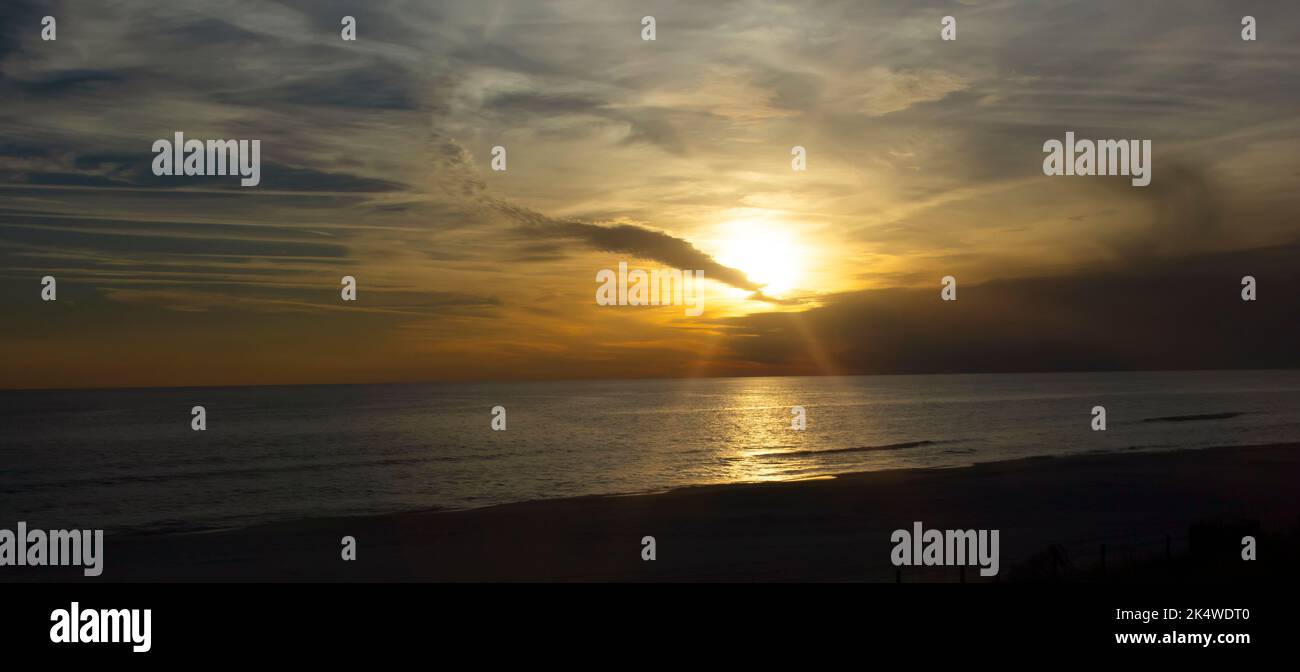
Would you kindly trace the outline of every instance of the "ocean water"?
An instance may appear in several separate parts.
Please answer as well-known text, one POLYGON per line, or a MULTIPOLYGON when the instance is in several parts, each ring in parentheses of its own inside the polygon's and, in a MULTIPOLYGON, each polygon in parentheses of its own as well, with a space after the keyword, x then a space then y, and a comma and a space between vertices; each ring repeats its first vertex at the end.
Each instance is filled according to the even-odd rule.
POLYGON ((1187 449, 1300 441, 1300 371, 1249 371, 772 378, 123 390, 0 392, 0 527, 23 519, 33 527, 157 531, 199 530, 311 517, 479 506, 577 495, 648 492, 689 485, 789 479, 905 467, 948 467, 1042 455, 1187 449), (206 406, 208 431, 191 431, 190 408, 206 406), (1108 431, 1090 430, 1094 405, 1106 406, 1108 431), (507 408, 507 431, 491 431, 491 408, 507 408), (806 408, 807 430, 791 430, 791 406, 806 408))

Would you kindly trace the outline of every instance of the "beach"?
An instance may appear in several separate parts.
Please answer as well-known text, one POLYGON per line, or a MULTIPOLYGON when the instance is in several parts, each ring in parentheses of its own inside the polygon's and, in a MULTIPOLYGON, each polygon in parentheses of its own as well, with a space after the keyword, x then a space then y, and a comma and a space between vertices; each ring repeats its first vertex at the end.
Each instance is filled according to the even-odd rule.
MULTIPOLYGON (((1097 566, 1099 552, 1116 571, 1147 558, 1187 553, 1189 527, 1195 523, 1253 521, 1265 535, 1292 534, 1300 517, 1300 443, 1179 451, 1034 458, 945 469, 898 469, 800 481, 687 487, 654 494, 573 497, 453 511, 434 511, 305 520, 199 533, 107 536, 103 576, 84 579, 77 568, 10 568, 2 580, 145 581, 669 581, 978 581, 977 572, 949 568, 895 568, 890 561, 890 533, 920 520, 927 528, 998 529, 1001 541, 1001 582, 1055 545, 1079 571, 1097 566), (356 560, 343 561, 341 539, 348 535, 356 539, 356 560), (655 560, 642 560, 642 539, 655 537, 655 560)), ((1223 549, 1230 558, 1239 548, 1223 549)))

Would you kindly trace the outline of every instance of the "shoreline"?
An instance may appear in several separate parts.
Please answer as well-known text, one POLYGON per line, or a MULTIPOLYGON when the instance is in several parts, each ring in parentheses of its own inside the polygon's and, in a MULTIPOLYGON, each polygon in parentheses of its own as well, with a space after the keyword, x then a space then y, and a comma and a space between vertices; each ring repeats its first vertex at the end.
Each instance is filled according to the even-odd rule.
POLYGON ((1288 533, 1300 520, 1300 442, 1260 446, 1032 457, 960 467, 895 469, 786 481, 685 486, 654 493, 596 495, 501 504, 478 508, 316 518, 207 531, 106 535, 103 576, 85 579, 78 568, 0 568, 0 582, 21 581, 830 581, 957 581, 954 568, 904 568, 902 573, 890 564, 890 532, 921 520, 927 528, 1001 529, 1001 576, 1052 547, 1061 548, 1082 568, 1099 544, 1110 544, 1113 564, 1144 559, 1144 543, 1185 551, 1188 526, 1200 521, 1256 521, 1265 532, 1288 533), (355 537, 358 559, 346 563, 340 556, 343 536, 355 537), (641 560, 642 537, 655 536, 656 561, 641 560))
MULTIPOLYGON (((266 527, 321 522, 336 522, 401 516, 474 512, 502 507, 539 505, 568 500, 659 496, 701 488, 730 488, 834 480, 878 473, 908 471, 941 471, 970 469, 982 466, 1042 460, 1114 456, 1123 456, 1221 450, 1249 450, 1293 444, 1254 444, 1238 446, 1213 446, 1182 448, 1162 447, 1154 450, 1141 446, 1134 446, 1121 450, 1088 451, 1061 455, 1046 454, 935 466, 908 466, 808 475, 782 479, 683 484, 622 492, 602 492, 513 501, 504 501, 473 506, 428 507, 364 513, 351 513, 274 518, 242 523, 218 524, 172 529, 141 526, 127 526, 115 529, 105 527, 105 533, 121 540, 236 532, 266 527)), ((867 448, 831 449, 816 452, 832 453, 867 450, 881 450, 880 446, 867 448)))

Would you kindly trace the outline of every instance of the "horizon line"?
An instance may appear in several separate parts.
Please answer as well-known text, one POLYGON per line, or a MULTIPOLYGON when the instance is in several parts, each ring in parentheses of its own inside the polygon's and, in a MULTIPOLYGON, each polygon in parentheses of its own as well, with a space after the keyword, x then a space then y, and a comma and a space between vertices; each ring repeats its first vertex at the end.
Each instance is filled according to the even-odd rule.
POLYGON ((762 375, 672 376, 611 377, 607 378, 578 377, 570 378, 490 378, 478 379, 355 381, 343 382, 293 383, 260 383, 201 385, 147 385, 60 387, 26 387, 18 388, 0 387, 0 393, 40 392, 122 391, 297 387, 429 385, 519 384, 536 383, 662 381, 679 380, 713 380, 763 378, 837 378, 862 377, 982 376, 1135 373, 1187 373, 1300 371, 1300 367, 1238 367, 1233 368, 1177 369, 1073 369, 998 371, 957 371, 898 373, 859 373, 762 375))

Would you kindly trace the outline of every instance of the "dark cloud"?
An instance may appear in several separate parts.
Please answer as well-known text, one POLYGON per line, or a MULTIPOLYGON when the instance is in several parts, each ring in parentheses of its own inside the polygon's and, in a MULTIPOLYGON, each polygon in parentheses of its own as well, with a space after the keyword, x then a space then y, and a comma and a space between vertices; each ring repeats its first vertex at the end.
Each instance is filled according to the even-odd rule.
POLYGON ((101 176, 79 173, 36 171, 30 171, 19 177, 18 181, 33 185, 87 187, 117 187, 130 186, 129 182, 101 176))
POLYGON ((66 70, 46 74, 32 79, 13 79, 9 80, 21 93, 26 95, 55 97, 65 93, 93 91, 122 81, 127 77, 124 73, 112 71, 92 70, 66 70))
POLYGON ((539 92, 511 92, 494 96, 485 101, 482 106, 485 111, 517 115, 537 115, 548 116, 560 114, 598 113, 606 104, 594 96, 550 94, 539 92))
POLYGON ((762 298, 760 285, 750 280, 739 270, 722 265, 687 241, 660 231, 630 224, 600 225, 582 222, 556 220, 531 210, 496 199, 490 199, 490 204, 519 223, 519 233, 529 239, 546 238, 577 241, 590 249, 608 252, 622 253, 663 263, 682 270, 704 270, 705 277, 757 293, 756 298, 762 298))
MULTIPOLYGON (((139 166, 140 162, 147 162, 152 159, 151 154, 133 158, 130 165, 120 166, 121 170, 113 170, 109 174, 32 171, 18 176, 18 180, 29 185, 90 187, 127 187, 230 188, 237 191, 240 187, 238 175, 192 175, 181 182, 170 175, 154 175, 151 168, 139 166)), ((281 165, 263 160, 260 187, 278 191, 373 192, 404 191, 408 186, 382 179, 365 178, 343 173, 323 173, 318 170, 281 165)))
POLYGON ((1245 368, 1284 368, 1300 366, 1300 350, 1294 346, 1300 330, 1300 305, 1291 296, 1300 280, 1300 242, 1275 247, 1195 256, 1119 271, 1086 273, 1065 277, 1010 279, 957 288, 957 301, 941 301, 937 276, 933 288, 860 291, 831 296, 824 306, 800 313, 761 313, 722 322, 734 337, 730 342, 734 359, 771 365, 802 366, 817 374, 820 361, 832 361, 840 373, 882 374, 1245 368), (1258 301, 1246 302, 1240 298, 1242 276, 1255 276, 1259 289, 1258 301))
POLYGON ((48 3, 24 0, 6 0, 0 12, 0 62, 12 53, 20 50, 22 45, 33 37, 39 41, 40 19, 49 13, 48 3))
POLYGON ((1143 189, 1132 189, 1120 178, 1103 182, 1113 200, 1136 199, 1149 209, 1149 217, 1145 223, 1137 223, 1116 234, 1104 242, 1116 253, 1118 261, 1130 265, 1146 264, 1154 258, 1199 249, 1212 249, 1224 242, 1223 221, 1225 208, 1221 190, 1203 163, 1182 161, 1169 157, 1161 157, 1152 170, 1152 183, 1143 189))
MULTIPOLYGON (((73 164, 84 171, 34 170, 9 175, 12 181, 32 185, 135 188, 139 187, 241 189, 239 176, 188 176, 181 180, 174 176, 154 175, 152 169, 153 154, 144 152, 137 155, 104 155, 74 158, 73 164)), ((261 161, 259 188, 281 191, 348 193, 365 193, 398 192, 410 189, 407 185, 386 180, 356 176, 337 171, 328 172, 261 161)))
POLYGON ((164 226, 155 224, 151 227, 133 224, 130 229, 104 222, 97 227, 86 221, 80 225, 56 228, 47 222, 37 221, 31 226, 8 222, 0 222, 0 242, 54 250, 64 253, 75 251, 92 251, 101 255, 241 255, 245 257, 280 257, 343 258, 349 255, 347 247, 338 243, 315 242, 306 240, 275 240, 265 233, 259 235, 245 231, 229 233, 230 228, 206 225, 164 226))

